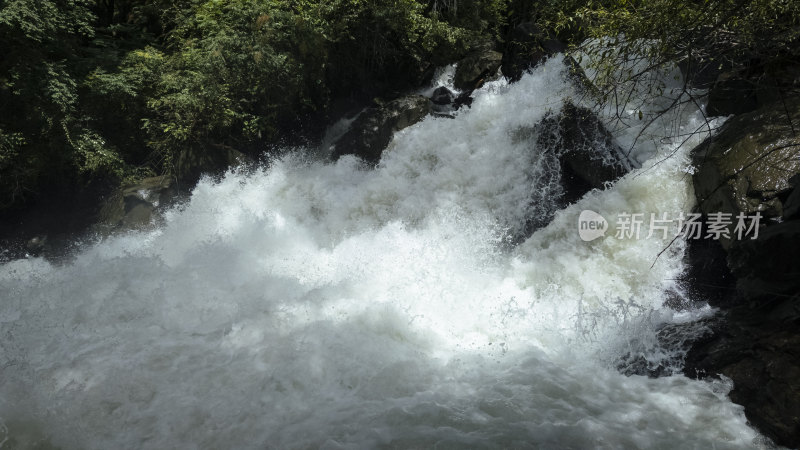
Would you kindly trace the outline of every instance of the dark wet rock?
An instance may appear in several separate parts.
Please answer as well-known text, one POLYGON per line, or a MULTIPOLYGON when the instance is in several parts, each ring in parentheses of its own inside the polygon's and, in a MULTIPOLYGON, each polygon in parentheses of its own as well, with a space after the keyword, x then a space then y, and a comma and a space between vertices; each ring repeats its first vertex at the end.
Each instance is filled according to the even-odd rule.
POLYGON ((678 62, 678 67, 686 83, 688 88, 701 89, 710 89, 725 69, 731 69, 731 63, 724 63, 720 68, 720 62, 709 58, 687 58, 678 62))
POLYGON ((42 191, 36 200, 20 209, 8 209, 0 212, 0 261, 4 261, 22 258, 29 256, 38 256, 51 260, 59 260, 71 251, 77 239, 84 237, 92 225, 96 222, 99 206, 113 189, 109 183, 96 181, 84 186, 75 186, 71 189, 56 188, 42 191))
POLYGON ((431 112, 431 102, 428 98, 418 95, 409 95, 381 105, 377 105, 366 109, 355 119, 350 128, 334 145, 333 157, 337 158, 343 155, 352 154, 360 157, 369 163, 377 163, 380 159, 382 153, 391 140, 395 132, 412 125, 420 121, 431 112))
MULTIPOLYGON (((763 215, 757 238, 752 232, 739 240, 730 226, 731 238, 718 241, 727 253, 727 265, 735 281, 735 291, 728 301, 717 303, 723 312, 712 333, 696 343, 686 357, 686 374, 698 377, 724 375, 735 383, 729 398, 744 406, 748 420, 777 444, 795 448, 800 446, 800 275, 800 222, 797 218, 797 188, 800 170, 800 99, 793 97, 787 102, 774 103, 730 119, 718 133, 695 149, 694 160, 697 170, 693 179, 699 210, 706 215, 715 212, 752 215, 758 213, 763 215)), ((693 271, 704 271, 700 258, 692 258, 693 271)), ((716 254, 712 266, 721 265, 716 254)))
POLYGON ((454 77, 454 87, 460 90, 471 91, 478 88, 485 82, 495 78, 497 72, 500 67, 503 55, 496 51, 489 49, 478 49, 480 50, 474 51, 458 62, 454 77))
POLYGON ((457 109, 463 106, 470 107, 472 103, 473 99, 471 95, 471 91, 465 92, 459 95, 455 100, 453 104, 454 108, 457 109))
POLYGON ((565 197, 566 202, 574 202, 593 188, 602 189, 609 183, 614 181, 629 171, 632 165, 614 139, 595 114, 588 109, 567 102, 558 114, 550 114, 537 126, 538 136, 536 148, 555 153, 558 157, 561 165, 565 197))
MULTIPOLYGON (((698 169, 693 178, 694 186, 700 211, 705 214, 717 212, 728 213, 735 217, 741 212, 749 216, 759 211, 766 221, 783 216, 783 198, 794 188, 789 180, 800 172, 800 134, 795 134, 800 128, 800 101, 795 97, 787 115, 782 104, 772 104, 755 111, 737 116, 725 123, 719 133, 696 148, 694 152, 694 164, 698 169)), ((732 240, 722 237, 721 242, 726 249, 731 245, 732 240)), ((729 230, 732 234, 736 224, 731 224, 729 230)))
POLYGON ((460 105, 455 103, 456 97, 454 93, 451 90, 444 86, 440 86, 434 90, 431 96, 431 100, 432 104, 431 109, 432 114, 438 117, 454 118, 454 113, 460 105))
POLYGON ((538 64, 547 57, 566 50, 566 45, 552 34, 547 32, 534 23, 527 22, 517 25, 511 32, 503 55, 502 68, 503 74, 511 81, 518 81, 524 72, 538 64))
POLYGON ((669 308, 674 311, 688 311, 696 307, 696 303, 687 294, 674 289, 671 289, 664 292, 665 298, 662 306, 669 308))
POLYGON ((434 90, 431 96, 431 100, 434 104, 439 105, 448 105, 452 103, 455 99, 454 93, 444 86, 440 86, 434 90))
POLYGON ((126 186, 115 193, 107 200, 100 211, 98 228, 102 231, 111 231, 121 229, 130 229, 143 227, 151 224, 157 212, 162 211, 171 205, 177 194, 176 182, 173 178, 164 176, 158 177, 146 178, 133 185, 126 186))
POLYGON ((688 268, 681 278, 682 287, 690 298, 704 300, 712 306, 719 307, 730 306, 736 299, 735 291, 736 281, 727 264, 727 253, 716 239, 688 239, 685 257, 688 268))
MULTIPOLYGON (((772 309, 784 301, 800 293, 800 221, 794 220, 764 227, 756 239, 745 239, 734 243, 728 251, 728 264, 733 274, 737 279, 738 292, 751 303, 755 303, 760 309, 770 304, 772 309)), ((772 318, 779 320, 800 320, 800 315, 797 311, 800 307, 800 303, 777 311, 771 311, 772 318)))
POLYGON ((796 175, 788 181, 795 187, 792 190, 783 202, 783 220, 790 220, 800 218, 800 175, 796 175))
POLYGON ((735 385, 729 395, 732 401, 745 406, 745 414, 749 422, 780 445, 796 448, 800 445, 800 358, 800 335, 797 331, 798 322, 780 322, 766 321, 750 308, 741 306, 725 313, 722 319, 713 328, 713 333, 695 343, 686 356, 684 373, 691 377, 701 378, 722 375, 731 379, 735 385))
POLYGON ((566 102, 560 111, 549 112, 541 122, 530 128, 519 130, 514 138, 520 142, 529 142, 533 160, 537 160, 536 165, 544 169, 537 173, 530 204, 535 206, 536 214, 529 214, 522 229, 512 242, 518 242, 550 223, 556 210, 576 201, 593 189, 602 189, 629 171, 633 166, 599 119, 591 110, 566 102))

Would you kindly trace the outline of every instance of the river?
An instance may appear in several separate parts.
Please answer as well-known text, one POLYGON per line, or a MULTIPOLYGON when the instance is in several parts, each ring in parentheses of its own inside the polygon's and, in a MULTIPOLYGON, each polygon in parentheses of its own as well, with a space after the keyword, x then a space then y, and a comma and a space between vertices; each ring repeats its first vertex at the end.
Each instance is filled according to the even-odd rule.
MULTIPOLYGON (((65 262, 53 263, 34 257, 0 265, 0 441, 10 448, 193 448, 346 449, 379 448, 752 448, 761 445, 759 434, 747 425, 742 408, 728 400, 729 381, 695 381, 680 374, 656 378, 619 373, 620 358, 633 355, 658 365, 673 356, 656 342, 656 330, 665 324, 690 321, 710 313, 702 304, 677 311, 663 303, 680 292, 685 243, 670 236, 628 239, 609 233, 588 243, 579 238, 577 223, 579 212, 590 209, 610 220, 621 213, 682 213, 694 207, 688 151, 705 137, 700 132, 679 147, 686 134, 702 128, 702 114, 688 106, 658 120, 637 141, 631 155, 639 167, 607 189, 591 191, 578 202, 557 211, 558 168, 534 142, 531 128, 567 98, 582 99, 555 57, 515 84, 493 81, 477 91, 471 108, 458 111, 454 118, 432 117, 397 133, 377 168, 367 169, 352 155, 332 163, 307 156, 313 152, 297 149, 254 170, 232 170, 219 180, 205 179, 153 229, 124 233, 84 246, 65 262), (552 215, 549 224, 520 240, 527 218, 552 215)), ((627 126, 614 122, 610 109, 604 118, 624 149, 631 147, 647 118, 670 102, 667 98, 623 111, 627 126)))

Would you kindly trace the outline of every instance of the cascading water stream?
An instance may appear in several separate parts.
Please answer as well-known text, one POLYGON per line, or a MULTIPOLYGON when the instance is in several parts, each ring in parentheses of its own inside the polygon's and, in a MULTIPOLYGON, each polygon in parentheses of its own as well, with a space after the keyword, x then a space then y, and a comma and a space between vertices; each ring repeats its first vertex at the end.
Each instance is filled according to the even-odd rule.
MULTIPOLYGON (((643 165, 605 191, 592 191, 577 203, 555 213, 552 222, 515 247, 507 243, 532 215, 552 213, 554 191, 542 152, 521 136, 566 98, 580 98, 566 79, 564 63, 554 58, 514 85, 494 81, 478 91, 471 108, 457 112, 455 119, 431 117, 397 134, 376 170, 367 170, 351 155, 332 163, 309 161, 293 153, 253 172, 229 172, 221 181, 202 180, 186 203, 170 211, 159 228, 116 236, 82 250, 68 263, 57 266, 35 257, 0 265, 0 371, 0 440, 19 449, 47 445, 63 448, 578 448, 599 447, 682 448, 752 448, 760 438, 747 424, 741 408, 727 399, 728 383, 693 381, 679 374, 655 379, 619 374, 614 362, 644 342, 654 344, 657 326, 686 318, 662 305, 683 269, 681 242, 659 256, 672 238, 580 240, 576 225, 579 212, 588 208, 610 218, 621 212, 686 212, 693 206, 687 151, 700 135, 672 155, 678 143, 653 137, 636 145, 633 156, 643 165)), ((697 129, 703 118, 698 112, 686 111, 663 127, 666 137, 697 129)), ((630 145, 639 129, 617 129, 621 143, 630 145)))

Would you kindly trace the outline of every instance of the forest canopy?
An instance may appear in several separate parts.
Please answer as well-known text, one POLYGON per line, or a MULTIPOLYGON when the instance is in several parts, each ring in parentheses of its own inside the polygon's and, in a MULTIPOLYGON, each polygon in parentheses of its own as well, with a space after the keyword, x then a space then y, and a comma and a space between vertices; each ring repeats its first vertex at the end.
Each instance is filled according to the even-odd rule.
MULTIPOLYGON (((601 75, 624 58, 645 54, 658 64, 700 62, 746 73, 749 79, 762 80, 778 73, 797 57, 800 4, 789 0, 518 1, 514 0, 38 0, 4 0, 0 9, 0 209, 24 206, 52 190, 106 188, 154 174, 181 175, 178 161, 193 154, 215 158, 235 151, 254 157, 281 144, 296 143, 294 136, 314 136, 344 105, 422 85, 435 67, 456 61, 477 44, 489 42, 500 50, 510 43, 514 26, 531 21, 576 48, 589 38, 608 38, 595 50, 601 75)), ((597 79, 600 87, 613 86, 617 79, 597 79)))

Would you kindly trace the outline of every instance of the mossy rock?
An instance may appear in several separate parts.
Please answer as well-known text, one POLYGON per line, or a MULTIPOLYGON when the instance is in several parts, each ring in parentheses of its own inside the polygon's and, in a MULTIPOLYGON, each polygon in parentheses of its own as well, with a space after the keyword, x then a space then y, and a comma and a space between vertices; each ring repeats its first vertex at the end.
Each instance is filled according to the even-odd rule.
MULTIPOLYGON (((740 211, 749 216, 759 211, 766 219, 781 217, 783 213, 783 199, 794 187, 789 180, 800 172, 800 98, 794 97, 787 100, 788 113, 782 102, 777 102, 749 113, 739 115, 727 121, 716 136, 707 140, 695 149, 693 159, 697 170, 693 178, 694 187, 700 211, 705 214, 718 212, 729 213, 735 217, 740 211)), ((730 247, 730 240, 722 238, 724 248, 730 247)))
POLYGON ((454 78, 454 85, 457 89, 464 90, 472 90, 478 88, 485 81, 493 77, 497 72, 501 65, 503 55, 496 51, 489 49, 481 49, 470 54, 458 62, 454 78))
POLYGON ((108 232, 120 229, 131 229, 145 227, 152 223, 157 211, 162 210, 171 204, 177 194, 177 188, 174 178, 166 176, 159 176, 142 179, 136 183, 127 185, 119 189, 106 200, 100 211, 98 223, 99 231, 108 232))

